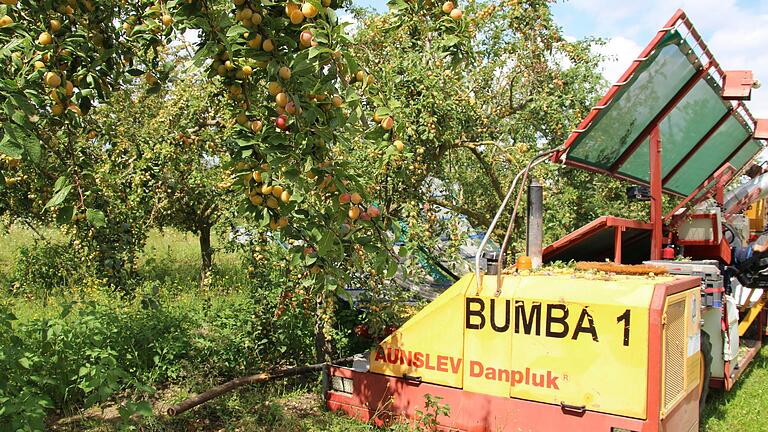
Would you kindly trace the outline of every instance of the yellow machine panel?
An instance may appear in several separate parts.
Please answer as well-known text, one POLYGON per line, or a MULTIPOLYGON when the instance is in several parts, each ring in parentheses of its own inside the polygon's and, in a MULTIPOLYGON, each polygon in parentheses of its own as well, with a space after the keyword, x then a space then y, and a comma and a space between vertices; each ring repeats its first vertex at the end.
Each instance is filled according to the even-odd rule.
MULTIPOLYGON (((671 281, 672 277, 615 276, 607 280, 597 280, 569 275, 544 275, 540 273, 526 276, 503 275, 502 287, 497 296, 497 276, 484 276, 479 291, 473 275, 467 275, 411 319, 380 345, 370 356, 370 371, 400 377, 407 375, 427 382, 460 388, 474 392, 555 404, 565 404, 590 410, 643 419, 647 416, 646 397, 647 392, 649 308, 656 284, 671 281)), ((685 374, 698 369, 692 356, 686 356, 683 367, 685 387, 694 384, 685 374)), ((686 326, 684 336, 693 336, 692 329, 686 326)), ((698 294, 698 288, 685 292, 698 294)))
POLYGON ((426 382, 460 388, 462 387, 463 349, 463 321, 465 292, 474 279, 473 275, 467 275, 438 297, 386 339, 370 354, 370 371, 400 377, 407 375, 417 376, 426 382))
POLYGON ((527 277, 505 277, 500 296, 495 298, 496 286, 495 277, 486 277, 479 297, 468 295, 464 354, 470 365, 465 371, 464 386, 467 390, 556 404, 563 403, 588 409, 640 418, 645 418, 648 332, 648 309, 656 280, 621 277, 612 281, 589 280, 565 276, 531 276, 527 277), (499 337, 507 337, 506 344, 499 337), (499 347, 488 351, 489 346, 499 347), (495 314, 492 320, 491 308, 495 314))

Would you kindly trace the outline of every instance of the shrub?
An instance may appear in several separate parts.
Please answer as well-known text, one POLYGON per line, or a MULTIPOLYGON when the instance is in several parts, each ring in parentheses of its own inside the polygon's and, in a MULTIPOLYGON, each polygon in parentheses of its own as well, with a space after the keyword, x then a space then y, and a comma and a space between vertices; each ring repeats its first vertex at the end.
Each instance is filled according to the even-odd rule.
POLYGON ((29 246, 20 247, 15 261, 10 273, 11 289, 14 294, 27 295, 32 295, 38 298, 47 298, 50 294, 62 292, 64 288, 71 287, 80 283, 84 275, 87 271, 87 267, 81 266, 73 250, 69 244, 61 242, 54 242, 50 243, 35 243, 29 246))

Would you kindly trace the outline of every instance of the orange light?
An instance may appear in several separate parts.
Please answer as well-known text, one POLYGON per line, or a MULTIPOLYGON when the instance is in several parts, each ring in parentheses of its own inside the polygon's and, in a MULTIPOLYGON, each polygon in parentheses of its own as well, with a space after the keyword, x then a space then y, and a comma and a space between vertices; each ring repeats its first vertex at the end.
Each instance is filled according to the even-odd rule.
POLYGON ((530 257, 528 256, 519 256, 516 263, 516 268, 519 270, 531 270, 532 268, 532 262, 530 257))

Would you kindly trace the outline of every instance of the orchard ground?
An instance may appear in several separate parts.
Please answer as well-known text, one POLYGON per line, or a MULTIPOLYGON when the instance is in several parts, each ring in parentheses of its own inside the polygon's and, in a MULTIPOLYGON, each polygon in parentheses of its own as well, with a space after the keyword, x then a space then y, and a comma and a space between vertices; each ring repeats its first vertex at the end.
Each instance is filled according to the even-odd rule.
MULTIPOLYGON (((45 423, 50 430, 118 430, 142 428, 149 431, 203 430, 276 431, 354 431, 375 430, 373 426, 327 412, 322 407, 317 376, 290 379, 240 389, 171 420, 161 414, 167 406, 231 378, 257 371, 266 366, 307 362, 312 358, 297 358, 295 352, 311 352, 312 341, 311 326, 302 326, 301 313, 274 321, 274 303, 281 280, 259 281, 249 279, 243 269, 242 253, 219 251, 216 255, 216 269, 209 284, 200 291, 197 279, 199 272, 199 251, 196 237, 173 231, 151 231, 138 269, 143 280, 133 296, 118 297, 110 290, 91 281, 67 281, 65 286, 52 287, 44 294, 23 289, 22 283, 34 283, 24 266, 39 265, 40 274, 48 274, 47 266, 57 269, 60 263, 44 261, 51 256, 29 252, 66 240, 56 229, 37 230, 46 240, 40 240, 31 230, 16 226, 0 236, 0 306, 9 309, 17 316, 13 329, 20 332, 25 324, 54 318, 62 312, 62 304, 74 300, 90 306, 78 306, 92 314, 80 316, 108 318, 106 336, 139 341, 126 341, 128 349, 117 342, 109 347, 119 368, 132 376, 119 381, 115 392, 103 401, 85 410, 80 401, 72 400, 50 411, 45 423), (137 410, 132 419, 121 417, 119 408, 127 402, 148 401, 154 409, 154 414, 137 410), (129 354, 131 349, 152 351, 151 359, 129 354), (151 386, 154 390, 141 390, 133 381, 151 386)), ((768 431, 764 418, 768 400, 768 349, 763 350, 732 392, 726 394, 712 391, 702 424, 702 431, 768 431)), ((342 349, 354 350, 360 344, 350 332, 338 327, 335 336, 342 349)), ((34 358, 26 374, 45 374, 44 370, 35 370, 34 358)), ((61 323, 78 332, 78 322, 67 320, 61 323)), ((393 425, 390 430, 411 430, 412 425, 393 425)), ((95 344, 99 339, 86 338, 72 343, 95 344)), ((83 346, 82 353, 105 346, 83 346)), ((70 386, 83 388, 82 382, 72 382, 70 386)), ((45 378, 58 379, 53 371, 45 378)))

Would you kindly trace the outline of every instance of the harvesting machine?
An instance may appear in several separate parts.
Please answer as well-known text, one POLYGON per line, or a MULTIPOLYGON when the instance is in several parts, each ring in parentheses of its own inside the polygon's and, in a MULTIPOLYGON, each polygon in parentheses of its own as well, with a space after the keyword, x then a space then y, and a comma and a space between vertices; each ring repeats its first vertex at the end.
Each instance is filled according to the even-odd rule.
POLYGON ((748 71, 723 71, 684 12, 678 10, 560 148, 541 153, 515 178, 478 251, 475 268, 350 367, 328 367, 327 407, 361 419, 381 423, 395 417, 414 419, 429 411, 426 395, 435 396, 450 407, 450 415, 436 417, 441 429, 453 431, 578 431, 582 432, 698 431, 700 409, 709 387, 731 389, 759 350, 766 332, 768 259, 759 253, 749 254, 749 244, 765 231, 768 173, 753 163, 768 137, 768 121, 754 118, 744 103, 759 85, 748 71), (528 255, 518 259, 516 271, 505 268, 504 257, 529 169, 544 162, 560 163, 632 182, 628 194, 650 204, 650 221, 603 216, 546 247, 541 246, 541 196, 536 187, 528 188, 528 255), (483 254, 483 248, 516 190, 517 196, 501 254, 483 254), (606 272, 561 272, 537 268, 542 262, 593 261, 606 272), (679 200, 669 213, 663 214, 663 197, 679 200))

